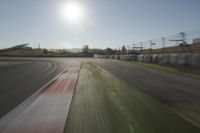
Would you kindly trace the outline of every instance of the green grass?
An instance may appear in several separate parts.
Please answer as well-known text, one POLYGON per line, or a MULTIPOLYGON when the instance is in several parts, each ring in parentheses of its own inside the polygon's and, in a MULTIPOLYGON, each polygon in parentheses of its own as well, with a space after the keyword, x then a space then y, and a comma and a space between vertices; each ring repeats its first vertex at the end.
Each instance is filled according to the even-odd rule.
POLYGON ((75 92, 66 124, 65 133, 199 133, 200 129, 196 127, 190 123, 186 121, 161 103, 151 97, 144 94, 137 89, 132 86, 125 81, 114 76, 107 71, 96 65, 88 63, 90 64, 83 64, 82 67, 75 92))
POLYGON ((3 64, 8 64, 9 62, 4 61, 0 61, 0 65, 3 64))
POLYGON ((0 61, 0 65, 4 65, 16 63, 13 61, 0 61))
POLYGON ((158 69, 163 71, 172 73, 186 76, 196 79, 200 79, 200 70, 196 68, 193 68, 184 66, 166 65, 155 63, 149 63, 141 62, 131 61, 131 63, 136 64, 143 65, 151 68, 158 69))

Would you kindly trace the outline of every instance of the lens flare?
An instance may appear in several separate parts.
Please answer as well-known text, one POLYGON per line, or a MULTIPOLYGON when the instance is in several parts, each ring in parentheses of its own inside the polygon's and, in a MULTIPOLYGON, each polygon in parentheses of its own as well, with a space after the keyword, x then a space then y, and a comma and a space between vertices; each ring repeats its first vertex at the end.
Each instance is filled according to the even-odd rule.
POLYGON ((81 21, 84 17, 84 11, 82 5, 80 3, 72 2, 67 2, 69 3, 64 3, 60 6, 59 11, 59 13, 62 19, 69 22, 77 23, 81 21))

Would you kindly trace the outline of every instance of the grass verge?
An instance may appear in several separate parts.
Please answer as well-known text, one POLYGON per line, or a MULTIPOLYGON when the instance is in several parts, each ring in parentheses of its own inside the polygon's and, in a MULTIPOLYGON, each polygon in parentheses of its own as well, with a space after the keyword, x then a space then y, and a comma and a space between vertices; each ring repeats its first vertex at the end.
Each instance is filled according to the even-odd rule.
POLYGON ((155 63, 147 63, 143 62, 131 61, 130 63, 142 65, 152 68, 161 70, 163 71, 172 73, 186 76, 196 79, 200 79, 200 70, 196 68, 194 68, 183 66, 167 65, 155 63))
POLYGON ((0 61, 0 65, 10 64, 10 62, 6 61, 0 61))
POLYGON ((180 117, 175 113, 161 103, 154 99, 144 94, 137 89, 132 86, 125 81, 116 77, 100 67, 96 65, 88 63, 90 64, 83 64, 80 73, 79 77, 78 82, 66 124, 65 131, 67 133, 189 133, 199 133, 200 129, 191 124, 180 117))

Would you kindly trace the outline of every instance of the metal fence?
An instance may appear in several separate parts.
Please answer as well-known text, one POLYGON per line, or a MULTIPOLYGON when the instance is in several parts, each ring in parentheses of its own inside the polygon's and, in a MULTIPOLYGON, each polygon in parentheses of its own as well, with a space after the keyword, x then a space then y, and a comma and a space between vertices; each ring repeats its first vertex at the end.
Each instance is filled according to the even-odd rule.
MULTIPOLYGON (((162 37, 155 39, 144 41, 138 42, 128 45, 124 45, 125 47, 128 52, 131 51, 135 50, 135 51, 151 49, 160 49, 169 47, 178 46, 192 45, 196 43, 200 44, 200 29, 196 29, 198 30, 194 30, 185 32, 180 32, 180 33, 168 36, 162 37)), ((117 48, 115 49, 117 50, 122 50, 122 46, 117 48)))

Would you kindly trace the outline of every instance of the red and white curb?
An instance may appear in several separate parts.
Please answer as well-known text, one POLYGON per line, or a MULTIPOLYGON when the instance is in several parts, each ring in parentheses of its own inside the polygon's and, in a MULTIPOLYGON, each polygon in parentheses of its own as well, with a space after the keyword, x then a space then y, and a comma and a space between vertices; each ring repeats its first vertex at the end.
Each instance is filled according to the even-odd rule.
POLYGON ((67 116, 73 95, 80 68, 80 66, 74 66, 69 68, 69 69, 65 71, 50 84, 47 87, 37 98, 20 113, 19 114, 15 119, 8 123, 8 124, 2 131, 2 133, 63 133, 67 116))

